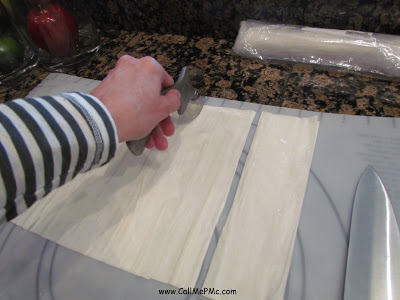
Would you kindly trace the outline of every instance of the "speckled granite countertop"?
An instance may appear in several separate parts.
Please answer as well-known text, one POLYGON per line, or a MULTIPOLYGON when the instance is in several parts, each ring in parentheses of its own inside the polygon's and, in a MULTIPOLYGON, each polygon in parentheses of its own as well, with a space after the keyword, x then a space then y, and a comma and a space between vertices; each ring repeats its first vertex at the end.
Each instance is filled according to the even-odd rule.
MULTIPOLYGON (((232 53, 234 40, 228 40, 208 38, 189 38, 185 36, 137 33, 131 33, 124 31, 109 31, 103 33, 102 42, 103 46, 99 54, 90 64, 75 71, 67 72, 69 74, 87 78, 100 80, 104 78, 109 70, 113 68, 118 58, 126 53, 136 57, 150 55, 157 59, 175 79, 182 66, 187 65, 201 71, 204 76, 204 94, 209 96, 313 111, 359 115, 400 117, 400 82, 396 82, 376 79, 365 76, 348 74, 337 70, 323 70, 307 65, 270 63, 238 57, 232 53)), ((0 86, 0 101, 6 101, 15 98, 24 96, 50 73, 39 67, 30 75, 12 88, 0 86)))

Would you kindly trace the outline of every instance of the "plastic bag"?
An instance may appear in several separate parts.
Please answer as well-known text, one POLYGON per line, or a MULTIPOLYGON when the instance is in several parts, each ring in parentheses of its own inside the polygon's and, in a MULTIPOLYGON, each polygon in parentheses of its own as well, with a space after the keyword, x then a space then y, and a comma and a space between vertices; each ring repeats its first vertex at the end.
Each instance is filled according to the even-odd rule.
POLYGON ((233 48, 234 53, 242 56, 264 60, 274 60, 313 64, 344 68, 353 72, 369 73, 389 77, 400 77, 400 36, 348 30, 325 29, 283 24, 272 24, 250 20, 241 22, 241 26, 233 48))

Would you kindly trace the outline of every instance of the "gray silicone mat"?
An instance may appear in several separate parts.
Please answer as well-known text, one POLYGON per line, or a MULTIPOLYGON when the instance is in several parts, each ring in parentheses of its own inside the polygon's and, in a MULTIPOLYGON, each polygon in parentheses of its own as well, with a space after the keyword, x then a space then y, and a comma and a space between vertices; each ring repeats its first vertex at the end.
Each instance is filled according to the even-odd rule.
MULTIPOLYGON (((397 220, 400 220, 400 119, 341 115, 310 112, 206 97, 206 105, 228 107, 304 117, 317 115, 320 120, 320 126, 301 216, 287 285, 285 299, 342 299, 351 211, 356 184, 363 171, 368 165, 372 165, 381 177, 391 198, 397 220)), ((94 260, 51 242, 11 224, 7 224, 0 228, 0 299, 170 299, 166 296, 160 296, 158 290, 164 288, 173 288, 163 283, 139 277, 94 260)), ((230 209, 257 125, 260 113, 257 113, 252 125, 235 174, 225 206, 214 232, 196 286, 202 287, 213 254, 230 209)), ((61 74, 51 74, 39 86, 32 91, 31 96, 78 90, 86 92, 94 88, 99 82, 61 74)), ((174 295, 172 299, 203 299, 199 296, 191 297, 174 295)), ((232 299, 241 299, 239 295, 232 299)))

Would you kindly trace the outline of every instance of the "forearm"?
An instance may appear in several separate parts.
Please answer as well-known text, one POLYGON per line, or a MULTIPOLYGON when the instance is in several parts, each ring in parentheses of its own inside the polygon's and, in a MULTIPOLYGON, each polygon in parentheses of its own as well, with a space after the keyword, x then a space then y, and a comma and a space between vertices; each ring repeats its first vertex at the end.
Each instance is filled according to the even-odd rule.
POLYGON ((0 105, 0 210, 0 221, 5 218, 9 220, 21 213, 28 207, 54 189, 75 177, 79 173, 84 172, 108 162, 115 154, 118 138, 114 122, 104 105, 94 97, 76 92, 50 97, 19 99, 0 105))

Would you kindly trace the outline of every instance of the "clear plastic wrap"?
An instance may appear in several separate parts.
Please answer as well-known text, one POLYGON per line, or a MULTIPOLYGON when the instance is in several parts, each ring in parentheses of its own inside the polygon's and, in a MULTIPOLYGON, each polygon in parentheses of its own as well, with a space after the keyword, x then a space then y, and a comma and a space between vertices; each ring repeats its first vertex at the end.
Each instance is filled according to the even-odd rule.
POLYGON ((367 73, 394 78, 400 78, 400 36, 348 30, 325 29, 291 25, 265 23, 260 21, 247 20, 241 22, 241 26, 233 48, 234 53, 242 56, 264 60, 285 61, 304 63, 343 68, 353 72, 367 73))

